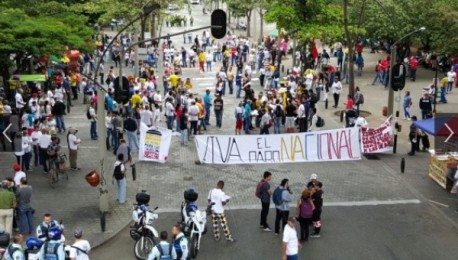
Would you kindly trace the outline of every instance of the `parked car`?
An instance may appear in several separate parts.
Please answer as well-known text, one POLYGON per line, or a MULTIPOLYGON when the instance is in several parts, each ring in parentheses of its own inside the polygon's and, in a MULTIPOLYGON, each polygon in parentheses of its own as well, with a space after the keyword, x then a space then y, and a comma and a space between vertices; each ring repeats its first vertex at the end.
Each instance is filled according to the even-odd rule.
POLYGON ((177 4, 169 4, 168 6, 168 10, 178 10, 179 8, 177 4))

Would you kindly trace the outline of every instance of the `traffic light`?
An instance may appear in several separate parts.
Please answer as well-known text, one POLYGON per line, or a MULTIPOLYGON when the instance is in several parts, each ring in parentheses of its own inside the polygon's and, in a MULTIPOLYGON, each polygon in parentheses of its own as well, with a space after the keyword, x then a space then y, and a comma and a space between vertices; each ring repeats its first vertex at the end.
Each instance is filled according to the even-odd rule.
POLYGON ((219 28, 211 28, 211 33, 213 37, 217 39, 221 39, 225 37, 227 29, 227 25, 226 21, 227 19, 226 14, 223 10, 219 9, 212 11, 211 18, 211 26, 219 26, 219 28))
POLYGON ((391 70, 391 76, 390 74, 391 80, 391 87, 393 90, 394 91, 402 90, 405 86, 406 74, 406 69, 405 65, 401 64, 395 64, 391 70))

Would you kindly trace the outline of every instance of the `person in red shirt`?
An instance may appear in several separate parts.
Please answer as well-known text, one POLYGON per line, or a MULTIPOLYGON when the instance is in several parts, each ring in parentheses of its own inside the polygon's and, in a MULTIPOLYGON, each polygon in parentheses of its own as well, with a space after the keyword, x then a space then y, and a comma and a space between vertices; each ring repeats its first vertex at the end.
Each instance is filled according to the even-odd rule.
POLYGON ((418 60, 413 56, 412 56, 409 61, 410 77, 411 80, 414 81, 415 81, 416 77, 416 73, 418 65, 418 60))
POLYGON ((374 79, 373 80, 372 85, 376 85, 374 84, 378 81, 383 84, 383 72, 382 61, 380 60, 379 59, 378 63, 375 68, 376 75, 374 79))
POLYGON ((354 103, 353 99, 351 95, 348 95, 347 98, 346 106, 346 110, 350 110, 353 109, 354 105, 354 103))

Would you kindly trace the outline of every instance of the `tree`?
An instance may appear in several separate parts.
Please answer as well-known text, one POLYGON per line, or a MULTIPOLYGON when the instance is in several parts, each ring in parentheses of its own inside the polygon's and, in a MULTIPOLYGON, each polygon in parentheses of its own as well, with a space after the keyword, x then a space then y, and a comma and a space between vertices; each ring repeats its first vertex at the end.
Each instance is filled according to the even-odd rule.
POLYGON ((82 51, 90 51, 90 47, 85 43, 92 38, 93 30, 86 26, 87 19, 73 14, 61 14, 60 16, 52 17, 38 16, 40 17, 29 17, 24 11, 17 9, 5 9, 0 12, 0 43, 0 71, 4 81, 5 87, 10 76, 10 69, 14 64, 18 69, 25 58, 31 55, 36 57, 45 55, 54 54, 61 56, 65 53, 65 46, 74 49, 78 49, 82 51), (14 56, 14 60, 10 59, 14 56))
POLYGON ((231 11, 231 14, 235 17, 246 17, 247 19, 247 37, 251 37, 251 31, 250 27, 251 23, 251 19, 252 13, 255 7, 255 1, 253 0, 228 0, 227 3, 228 7, 231 11))

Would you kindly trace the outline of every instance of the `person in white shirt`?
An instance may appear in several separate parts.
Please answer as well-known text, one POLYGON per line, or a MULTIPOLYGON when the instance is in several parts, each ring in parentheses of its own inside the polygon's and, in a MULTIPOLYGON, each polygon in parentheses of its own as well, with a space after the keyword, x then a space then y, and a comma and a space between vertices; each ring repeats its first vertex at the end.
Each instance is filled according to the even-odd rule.
POLYGON ((75 241, 71 247, 70 245, 70 250, 69 254, 70 260, 89 260, 89 256, 88 256, 91 250, 91 247, 88 241, 82 239, 82 233, 83 233, 81 229, 76 229, 74 233, 75 241))
POLYGON ((32 144, 32 148, 34 156, 34 166, 37 167, 38 167, 40 161, 39 154, 40 148, 38 144, 38 141, 42 134, 42 133, 39 128, 39 125, 37 124, 35 125, 34 126, 34 130, 31 135, 32 144))
POLYGON ((168 238, 168 234, 165 230, 160 233, 160 237, 161 241, 153 247, 153 248, 151 252, 148 257, 148 260, 160 260, 162 256, 169 256, 171 260, 172 259, 177 259, 177 256, 176 251, 173 245, 172 244, 167 242, 168 238))
POLYGON ((173 102, 171 97, 170 96, 167 100, 165 107, 166 112, 165 113, 167 121, 167 128, 170 130, 174 129, 173 128, 173 122, 175 114, 175 110, 174 106, 172 102, 173 102))
POLYGON ((213 53, 209 50, 208 49, 206 56, 205 54, 206 62, 206 69, 207 71, 211 71, 212 69, 213 56, 213 53))
POLYGON ((313 115, 311 120, 311 124, 308 130, 310 132, 315 131, 319 131, 320 129, 320 128, 316 126, 317 120, 318 122, 318 117, 317 113, 316 108, 312 108, 313 115))
POLYGON ((217 182, 217 187, 213 189, 209 192, 208 198, 208 202, 212 204, 212 219, 214 235, 215 240, 219 240, 220 238, 219 225, 221 225, 225 236, 227 241, 234 242, 234 240, 229 229, 224 211, 224 207, 229 201, 231 197, 227 196, 223 190, 224 186, 224 181, 221 180, 217 182))
POLYGON ((340 96, 340 94, 342 90, 342 86, 341 82, 340 82, 338 77, 336 75, 334 83, 332 85, 332 91, 334 99, 334 108, 337 108, 340 96))
POLYGON ((196 105, 195 101, 192 101, 188 111, 189 113, 190 129, 190 133, 192 132, 195 136, 197 133, 198 119, 199 109, 196 105))
POLYGON ((22 178, 26 178, 26 173, 22 171, 21 170, 21 166, 17 163, 13 165, 13 170, 15 171, 14 180, 15 186, 19 186, 21 184, 21 180, 22 178))
POLYGON ((17 109, 19 113, 21 113, 23 109, 26 104, 23 99, 22 94, 22 89, 18 89, 18 90, 15 96, 16 109, 17 109))
POLYGON ((75 129, 70 128, 68 131, 67 139, 69 151, 70 168, 75 171, 79 170, 81 169, 77 167, 77 156, 78 146, 81 142, 81 141, 78 137, 77 139, 76 133, 79 132, 75 129))
POLYGON ((42 128, 42 134, 38 139, 38 144, 40 148, 39 159, 40 157, 40 162, 43 167, 45 173, 49 173, 48 172, 49 167, 48 162, 47 148, 51 143, 51 137, 49 134, 49 133, 48 129, 44 128, 43 130, 42 128))
POLYGON ((292 216, 288 218, 288 224, 284 227, 282 248, 282 260, 293 259, 298 259, 298 252, 301 247, 302 249, 302 246, 299 242, 297 237, 297 233, 296 229, 297 221, 295 217, 292 216))
POLYGON ((141 122, 143 122, 147 127, 151 127, 153 124, 153 112, 149 110, 149 106, 147 105, 145 105, 143 110, 140 113, 141 118, 141 122))
POLYGON ((448 79, 446 91, 447 93, 451 92, 453 88, 453 84, 455 83, 456 78, 456 74, 454 70, 453 69, 453 65, 451 69, 447 74, 447 79, 448 79))
POLYGON ((160 121, 161 120, 160 109, 159 104, 154 104, 155 108, 153 112, 152 125, 154 127, 159 127, 160 121))

